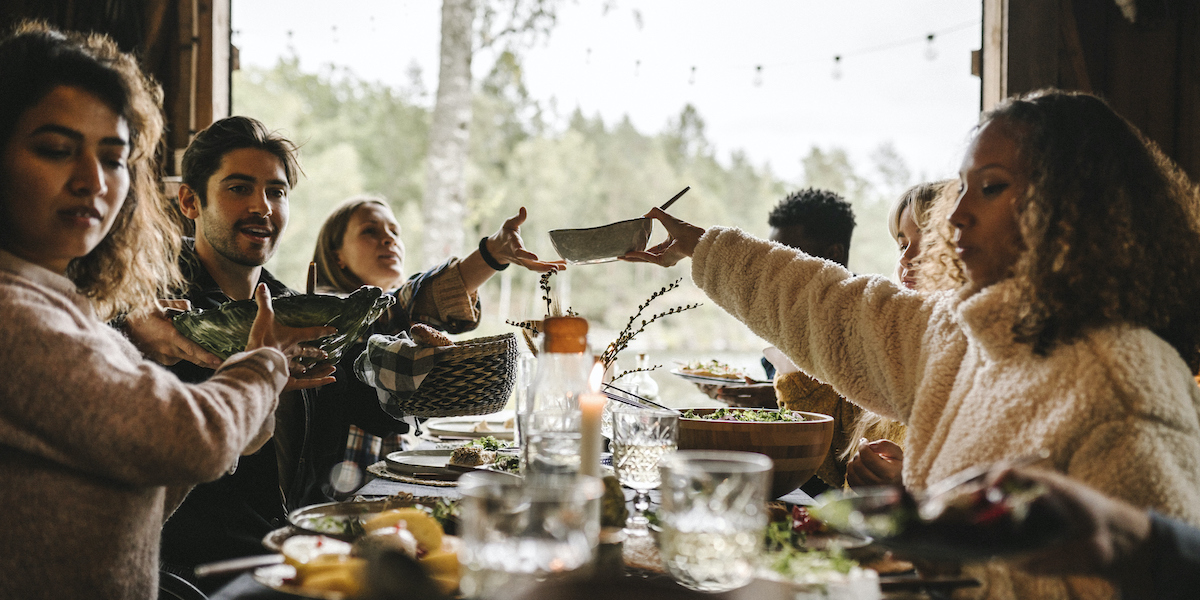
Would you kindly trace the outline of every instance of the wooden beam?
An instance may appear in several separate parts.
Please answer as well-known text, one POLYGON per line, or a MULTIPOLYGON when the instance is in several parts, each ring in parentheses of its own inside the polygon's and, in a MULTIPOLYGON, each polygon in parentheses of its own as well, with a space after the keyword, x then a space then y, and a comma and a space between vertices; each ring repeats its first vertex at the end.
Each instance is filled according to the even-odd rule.
POLYGON ((981 50, 981 111, 988 111, 995 107, 1006 95, 1005 60, 1006 20, 1007 0, 983 0, 983 26, 981 50))

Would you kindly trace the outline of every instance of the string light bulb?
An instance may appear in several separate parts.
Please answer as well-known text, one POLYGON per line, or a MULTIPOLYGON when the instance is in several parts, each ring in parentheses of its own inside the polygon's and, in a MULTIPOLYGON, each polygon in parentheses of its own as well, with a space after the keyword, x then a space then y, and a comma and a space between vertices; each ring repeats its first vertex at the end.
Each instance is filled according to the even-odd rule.
POLYGON ((696 67, 697 66, 692 66, 690 70, 690 74, 689 79, 688 81, 689 85, 693 85, 695 83, 696 67))
POLYGON ((756 87, 761 87, 763 80, 762 72, 763 68, 762 65, 757 65, 755 68, 755 76, 753 82, 756 87))
POLYGON ((640 75, 640 67, 641 61, 642 60, 638 59, 635 62, 635 71, 634 76, 637 77, 640 75))
POLYGON ((926 36, 926 45, 924 55, 927 60, 934 61, 938 56, 938 51, 935 45, 935 34, 931 33, 926 36))
POLYGON ((841 55, 834 55, 834 62, 832 70, 831 75, 834 80, 840 80, 843 74, 841 66, 841 55))

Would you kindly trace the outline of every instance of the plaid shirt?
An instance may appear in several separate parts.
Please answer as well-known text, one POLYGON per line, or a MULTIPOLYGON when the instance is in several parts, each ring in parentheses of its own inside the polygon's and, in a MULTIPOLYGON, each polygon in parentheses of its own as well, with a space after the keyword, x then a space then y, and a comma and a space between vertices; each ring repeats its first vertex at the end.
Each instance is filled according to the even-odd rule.
MULTIPOLYGON (((398 302, 363 336, 368 338, 378 334, 389 334, 408 330, 413 322, 421 322, 450 333, 462 333, 476 328, 481 311, 478 297, 474 294, 468 294, 457 269, 458 259, 451 259, 427 271, 414 275, 393 293, 398 302), (435 311, 421 311, 418 305, 418 295, 432 299, 435 311)), ((401 435, 396 433, 382 438, 371 434, 350 423, 343 459, 345 463, 350 463, 361 472, 368 466, 380 460, 390 452, 401 450, 401 435)), ((393 417, 398 419, 405 416, 381 401, 381 406, 393 417)))

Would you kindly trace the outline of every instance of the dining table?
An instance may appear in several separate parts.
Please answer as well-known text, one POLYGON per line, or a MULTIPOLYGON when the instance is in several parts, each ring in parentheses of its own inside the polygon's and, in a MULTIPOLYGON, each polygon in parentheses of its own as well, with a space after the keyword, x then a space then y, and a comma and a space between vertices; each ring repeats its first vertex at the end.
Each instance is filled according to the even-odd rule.
MULTIPOLYGON (((597 596, 633 600, 639 589, 650 597, 666 600, 674 594, 687 594, 686 590, 674 582, 669 575, 632 566, 625 559, 634 548, 627 547, 630 543, 651 543, 648 538, 610 544, 599 544, 597 561, 605 567, 594 569, 583 589, 591 593, 611 588, 611 595, 597 596), (629 595, 628 589, 633 589, 633 596, 629 595)), ((368 475, 366 481, 352 493, 349 501, 382 499, 402 495, 410 495, 415 498, 443 498, 454 501, 462 497, 456 486, 441 484, 435 485, 396 480, 368 475)), ((293 600, 304 597, 275 590, 258 583, 250 572, 245 572, 208 596, 212 600, 293 600)), ((922 586, 914 574, 906 577, 891 578, 892 585, 885 584, 884 600, 938 600, 949 597, 949 591, 958 585, 939 586, 938 581, 931 580, 922 586)), ((714 600, 792 600, 796 593, 786 585, 772 581, 757 579, 745 587, 725 593, 704 595, 714 600)), ((412 436, 405 446, 414 449, 430 449, 445 441, 425 433, 419 437, 412 436)), ((814 499, 800 488, 777 499, 792 505, 809 506, 815 503, 814 499)), ((627 503, 631 508, 635 497, 633 489, 624 488, 627 503)), ((650 495, 651 506, 656 506, 660 499, 655 489, 650 495)))

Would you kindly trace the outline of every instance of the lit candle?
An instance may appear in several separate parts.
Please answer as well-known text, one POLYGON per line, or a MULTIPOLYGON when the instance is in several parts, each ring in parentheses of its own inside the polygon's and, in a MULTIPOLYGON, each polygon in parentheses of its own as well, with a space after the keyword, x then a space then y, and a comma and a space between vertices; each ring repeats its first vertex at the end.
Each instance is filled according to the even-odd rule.
POLYGON ((316 266, 315 261, 311 261, 309 266, 306 290, 307 294, 311 295, 315 293, 316 273, 316 266))
POLYGON ((604 407, 608 398, 599 390, 604 371, 602 363, 596 362, 589 379, 590 391, 580 396, 579 401, 581 416, 580 474, 595 476, 600 476, 601 430, 601 420, 604 407))

